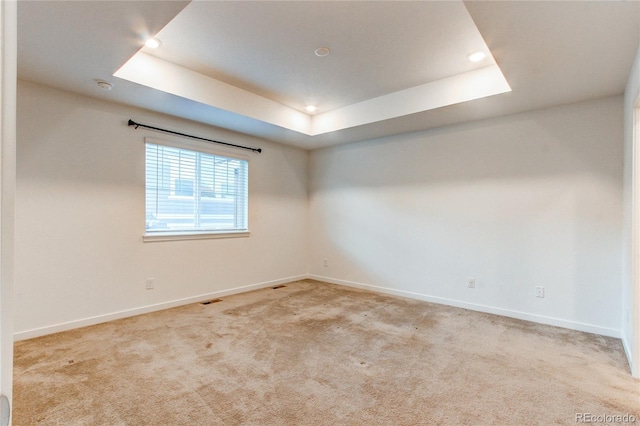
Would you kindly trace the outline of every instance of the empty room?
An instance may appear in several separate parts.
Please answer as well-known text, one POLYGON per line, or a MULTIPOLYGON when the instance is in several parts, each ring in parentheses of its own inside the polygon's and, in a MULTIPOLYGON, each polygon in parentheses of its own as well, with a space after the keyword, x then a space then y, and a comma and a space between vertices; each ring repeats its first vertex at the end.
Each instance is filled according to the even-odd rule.
POLYGON ((1 3, 0 290, 0 425, 403 425, 640 424, 640 170, 640 1, 451 1, 22 1, 1 3))

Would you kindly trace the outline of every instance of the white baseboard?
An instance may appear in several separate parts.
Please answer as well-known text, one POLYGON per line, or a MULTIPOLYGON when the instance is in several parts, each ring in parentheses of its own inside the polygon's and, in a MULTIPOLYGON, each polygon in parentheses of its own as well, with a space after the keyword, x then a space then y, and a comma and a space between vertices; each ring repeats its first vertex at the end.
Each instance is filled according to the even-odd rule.
POLYGON ((411 292, 332 278, 315 275, 300 275, 218 291, 136 308, 96 316, 14 333, 14 341, 18 341, 97 324, 166 309, 230 295, 306 279, 312 279, 329 283, 403 297, 420 300, 519 319, 580 331, 613 337, 622 338, 625 351, 630 360, 630 348, 619 330, 572 321, 494 307, 411 292))
POLYGON ((14 333, 14 341, 24 340, 64 331, 111 321, 171 308, 199 302, 206 300, 278 285, 309 278, 307 275, 301 275, 254 284, 184 298, 141 307, 96 316, 57 324, 14 333))
POLYGON ((337 279, 315 275, 309 275, 308 278, 329 283, 378 292, 403 297, 420 300, 488 313, 549 325, 611 337, 622 338, 621 330, 609 328, 573 321, 550 317, 540 315, 477 304, 462 301, 417 293, 383 287, 337 279))
POLYGON ((621 338, 621 339, 624 351, 627 358, 630 369, 633 374, 634 371, 634 367, 633 362, 632 351, 630 343, 627 341, 626 337, 623 332, 621 338))

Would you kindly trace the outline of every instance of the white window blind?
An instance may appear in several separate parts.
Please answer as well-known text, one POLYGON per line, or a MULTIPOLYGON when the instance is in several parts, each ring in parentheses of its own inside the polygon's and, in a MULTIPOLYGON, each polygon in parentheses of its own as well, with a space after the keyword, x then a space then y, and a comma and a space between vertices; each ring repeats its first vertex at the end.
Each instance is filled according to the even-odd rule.
POLYGON ((232 232, 247 231, 248 189, 248 162, 245 160, 146 142, 146 235, 179 234, 194 234, 214 232, 232 232))

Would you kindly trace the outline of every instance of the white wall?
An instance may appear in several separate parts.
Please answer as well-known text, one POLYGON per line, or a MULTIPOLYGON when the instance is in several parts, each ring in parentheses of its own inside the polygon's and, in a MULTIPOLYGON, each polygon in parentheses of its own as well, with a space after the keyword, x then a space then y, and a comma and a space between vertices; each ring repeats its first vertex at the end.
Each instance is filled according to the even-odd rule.
POLYGON ((640 47, 633 65, 625 92, 624 101, 624 200, 623 265, 622 312, 621 324, 623 344, 634 376, 640 377, 640 260, 639 256, 640 232, 640 221, 638 217, 640 213, 640 191, 639 178, 640 154, 637 148, 637 140, 634 146, 634 132, 640 132, 640 123, 634 123, 634 120, 640 120, 640 115, 634 118, 636 103, 640 97, 640 47))
POLYGON ((619 96, 434 130, 313 151, 310 158, 310 272, 313 276, 348 285, 377 287, 385 291, 619 337, 620 333, 623 129, 623 98, 619 96), (535 286, 545 286, 546 296, 543 300, 534 296, 535 286), (467 289, 467 277, 477 278, 476 289, 467 289))
POLYGON ((283 146, 175 118, 76 95, 25 82, 19 82, 17 120, 18 142, 17 184, 15 328, 17 338, 24 338, 168 306, 181 300, 252 285, 263 286, 306 275, 307 231, 307 182, 308 152, 283 146), (169 138, 156 132, 126 126, 129 118, 135 121, 234 143, 262 147, 263 154, 250 154, 250 238, 238 238, 144 243, 144 137, 169 138), (155 277, 155 290, 145 290, 146 277, 155 277))
POLYGON ((16 108, 17 38, 17 2, 1 2, 0 7, 0 395, 5 399, 0 399, 0 424, 10 424, 10 407, 12 403, 13 365, 13 316, 14 270, 15 201, 16 181, 16 108), (4 404, 8 401, 9 407, 4 404))
POLYGON ((169 306, 249 286, 265 286, 310 275, 336 283, 375 287, 384 291, 615 336, 620 336, 622 285, 622 210, 623 100, 620 96, 399 136, 307 152, 171 117, 71 94, 31 83, 18 82, 18 133, 15 328, 19 339, 169 306), (142 243, 144 227, 144 136, 168 137, 157 133, 126 126, 128 118, 230 142, 262 147, 264 154, 250 154, 250 238, 142 243), (145 290, 145 278, 156 278, 156 290, 145 290), (535 286, 545 286, 546 298, 534 297, 535 286), (477 289, 466 289, 467 277, 477 278, 477 289))

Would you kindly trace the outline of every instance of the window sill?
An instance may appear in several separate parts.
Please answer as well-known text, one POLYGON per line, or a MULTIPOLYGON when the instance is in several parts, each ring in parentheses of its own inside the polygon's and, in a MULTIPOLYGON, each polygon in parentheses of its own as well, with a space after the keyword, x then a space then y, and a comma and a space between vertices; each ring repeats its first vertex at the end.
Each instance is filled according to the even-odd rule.
POLYGON ((250 231, 219 231, 217 232, 185 233, 179 233, 171 232, 147 234, 143 235, 143 241, 147 242, 172 241, 187 240, 214 239, 225 238, 231 238, 250 237, 250 231))

